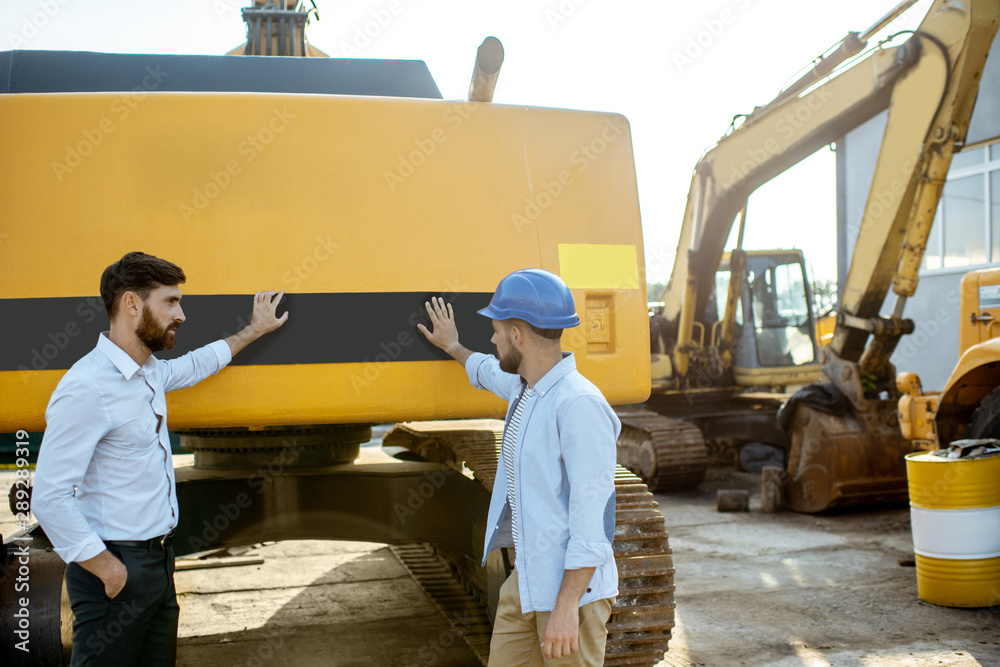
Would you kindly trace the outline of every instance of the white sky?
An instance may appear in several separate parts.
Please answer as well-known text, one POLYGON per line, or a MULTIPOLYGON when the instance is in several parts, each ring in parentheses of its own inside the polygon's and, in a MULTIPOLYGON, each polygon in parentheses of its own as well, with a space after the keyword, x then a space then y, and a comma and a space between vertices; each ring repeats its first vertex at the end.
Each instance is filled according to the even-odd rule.
MULTIPOLYGON (((322 20, 311 22, 308 35, 312 44, 338 57, 348 48, 355 57, 424 59, 446 99, 465 99, 477 46, 490 34, 503 41, 506 56, 493 102, 610 111, 624 114, 631 122, 646 250, 648 282, 668 280, 692 170, 701 155, 724 133, 733 116, 768 102, 804 66, 851 30, 863 31, 897 4, 897 0, 837 0, 829 3, 792 0, 519 0, 316 0, 322 20), (358 38, 366 26, 373 37, 358 38)), ((0 5, 0 51, 14 48, 144 53, 223 54, 246 39, 239 9, 251 0, 1 0, 0 5)), ((756 191, 749 203, 745 248, 801 247, 814 278, 836 278, 835 158, 831 150, 823 149, 756 191)), ((926 11, 928 0, 923 0, 889 28, 893 31, 914 27, 926 11)))

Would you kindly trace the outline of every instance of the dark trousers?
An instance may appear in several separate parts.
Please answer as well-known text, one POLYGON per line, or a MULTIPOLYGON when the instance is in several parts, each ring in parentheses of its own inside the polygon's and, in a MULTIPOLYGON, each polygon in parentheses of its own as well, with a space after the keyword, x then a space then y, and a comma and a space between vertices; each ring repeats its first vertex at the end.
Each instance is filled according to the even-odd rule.
POLYGON ((158 547, 146 549, 108 545, 108 549, 125 564, 128 574, 125 586, 115 598, 107 598, 102 580, 76 563, 67 564, 65 580, 74 616, 72 667, 174 666, 176 661, 176 646, 179 612, 173 579, 174 557, 172 547, 165 551, 158 547))

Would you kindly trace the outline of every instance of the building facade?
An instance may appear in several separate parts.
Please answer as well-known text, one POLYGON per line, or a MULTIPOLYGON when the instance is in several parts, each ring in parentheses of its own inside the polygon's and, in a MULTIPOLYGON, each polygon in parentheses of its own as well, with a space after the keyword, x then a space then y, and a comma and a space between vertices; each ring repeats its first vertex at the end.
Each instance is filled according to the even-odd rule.
MULTIPOLYGON (((986 65, 964 147, 954 155, 925 254, 916 295, 906 302, 904 316, 915 321, 915 332, 901 340, 892 358, 898 371, 914 371, 920 376, 925 390, 941 390, 958 359, 958 318, 969 314, 959 312, 960 279, 970 270, 1000 265, 1000 36, 998 32, 986 65)), ((838 284, 844 286, 886 124, 887 112, 883 112, 837 141, 837 182, 838 284)), ((889 316, 896 296, 890 291, 882 312, 889 316)))

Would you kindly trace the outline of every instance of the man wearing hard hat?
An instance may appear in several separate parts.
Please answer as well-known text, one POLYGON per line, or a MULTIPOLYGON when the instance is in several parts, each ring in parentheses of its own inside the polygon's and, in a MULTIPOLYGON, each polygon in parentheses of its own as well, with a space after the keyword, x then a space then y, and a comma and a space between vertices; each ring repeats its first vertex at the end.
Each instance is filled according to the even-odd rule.
POLYGON ((603 665, 607 622, 617 590, 617 570, 612 546, 615 520, 614 473, 620 422, 600 391, 577 371, 573 354, 561 351, 561 332, 580 323, 570 290, 558 276, 538 268, 515 271, 501 281, 488 307, 477 312, 492 319, 497 357, 471 351, 460 344, 451 305, 436 297, 426 304, 434 331, 417 325, 429 341, 463 364, 473 386, 491 391, 509 403, 488 518, 483 564, 492 548, 515 547, 515 569, 501 588, 490 650, 491 665, 603 665))

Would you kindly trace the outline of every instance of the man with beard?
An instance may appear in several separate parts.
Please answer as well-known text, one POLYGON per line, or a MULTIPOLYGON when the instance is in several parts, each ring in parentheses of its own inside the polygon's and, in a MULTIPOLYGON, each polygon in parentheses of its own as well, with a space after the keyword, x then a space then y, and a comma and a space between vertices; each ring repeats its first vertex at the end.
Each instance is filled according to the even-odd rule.
POLYGON ((180 303, 185 274, 176 264, 135 251, 105 269, 99 289, 110 319, 110 331, 100 334, 96 348, 71 367, 54 391, 46 411, 46 428, 38 459, 31 508, 57 552, 66 563, 66 585, 75 617, 72 665, 174 665, 179 611, 174 588, 172 533, 177 524, 178 511, 167 423, 165 392, 193 385, 220 370, 247 344, 284 324, 289 313, 276 318, 276 309, 283 292, 257 292, 250 325, 234 335, 172 360, 157 360, 153 352, 171 349, 184 316, 180 303))
POLYGON ((603 665, 607 622, 617 590, 617 568, 612 547, 615 521, 614 477, 619 420, 598 389, 576 370, 574 356, 561 350, 561 330, 579 325, 571 291, 557 275, 536 268, 514 272, 501 281, 488 307, 477 312, 492 319, 497 357, 474 353, 460 344, 451 305, 436 297, 426 304, 433 330, 417 325, 428 340, 462 363, 473 386, 491 391, 509 403, 487 523, 483 565, 492 548, 515 547, 514 570, 501 587, 490 649, 490 663, 502 665, 603 665))

